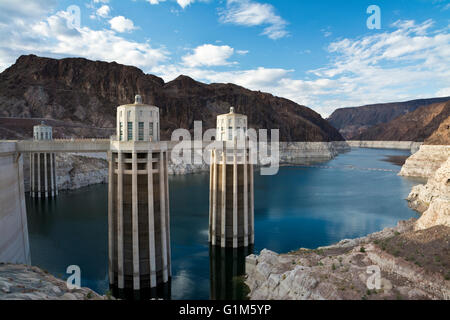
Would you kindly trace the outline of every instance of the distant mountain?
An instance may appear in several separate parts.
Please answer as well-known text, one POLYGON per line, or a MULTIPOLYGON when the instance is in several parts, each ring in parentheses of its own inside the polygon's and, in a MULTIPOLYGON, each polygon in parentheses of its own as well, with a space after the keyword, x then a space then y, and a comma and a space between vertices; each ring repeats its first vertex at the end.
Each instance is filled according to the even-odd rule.
POLYGON ((396 118, 414 111, 419 108, 425 106, 450 100, 450 96, 445 98, 438 98, 414 100, 405 102, 399 102, 380 104, 368 105, 364 106, 338 109, 327 119, 334 127, 338 129, 343 136, 347 139, 354 139, 371 127, 383 123, 387 123, 396 118))
POLYGON ((441 124, 437 130, 429 137, 425 140, 425 144, 436 145, 450 145, 450 117, 447 117, 441 124))
POLYGON ((437 131, 444 122, 448 124, 448 119, 450 116, 450 98, 447 102, 437 103, 430 105, 426 105, 419 108, 414 111, 398 117, 387 123, 379 124, 368 129, 360 134, 353 137, 354 140, 404 141, 424 141, 430 138, 429 142, 434 141, 434 144, 446 144, 444 140, 449 139, 450 132, 445 125, 437 133, 437 131))
POLYGON ((249 125, 254 128, 280 129, 281 141, 339 141, 344 140, 340 133, 317 113, 310 109, 283 98, 275 97, 270 94, 252 91, 233 84, 203 84, 183 75, 166 84, 161 78, 143 73, 140 68, 79 58, 71 58, 59 60, 28 55, 19 57, 15 64, 0 74, 0 138, 32 137, 31 126, 42 118, 49 119, 56 128, 56 137, 81 136, 107 137, 114 132, 117 105, 133 102, 135 94, 142 94, 145 103, 157 105, 161 111, 161 136, 167 140, 174 129, 183 128, 192 130, 194 120, 203 120, 203 130, 215 127, 217 114, 229 112, 229 107, 234 106, 236 111, 248 115, 249 125), (22 119, 7 119, 13 117, 22 119))

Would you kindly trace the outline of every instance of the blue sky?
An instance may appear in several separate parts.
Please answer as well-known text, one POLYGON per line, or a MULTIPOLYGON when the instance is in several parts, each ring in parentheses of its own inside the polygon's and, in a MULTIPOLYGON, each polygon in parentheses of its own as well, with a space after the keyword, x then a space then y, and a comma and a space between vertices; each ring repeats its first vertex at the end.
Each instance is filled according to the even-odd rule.
POLYGON ((233 0, 99 0, 80 1, 28 0, 19 5, 14 0, 0 0, 0 70, 7 68, 22 54, 33 53, 37 55, 53 57, 83 57, 96 60, 113 61, 139 67, 145 72, 158 75, 168 82, 183 73, 203 82, 232 82, 254 90, 259 90, 285 97, 312 108, 326 117, 337 107, 450 95, 450 0, 386 0, 382 1, 348 0, 307 1, 233 0), (368 29, 366 23, 370 15, 366 11, 370 5, 377 5, 381 11, 381 29, 368 29), (75 23, 69 6, 80 8, 80 24, 75 23))

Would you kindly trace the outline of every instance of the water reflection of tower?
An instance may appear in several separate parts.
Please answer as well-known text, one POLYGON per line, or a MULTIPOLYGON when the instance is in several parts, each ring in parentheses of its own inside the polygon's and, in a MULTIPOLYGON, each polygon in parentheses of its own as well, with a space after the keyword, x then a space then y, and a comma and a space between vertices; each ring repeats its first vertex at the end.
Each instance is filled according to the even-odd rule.
POLYGON ((232 107, 230 113, 217 116, 217 140, 223 143, 221 150, 214 149, 211 153, 210 180, 209 241, 212 246, 219 246, 223 248, 235 248, 246 247, 254 244, 254 196, 253 173, 253 163, 251 163, 247 134, 247 116, 235 113, 232 107))
MULTIPOLYGON (((58 195, 56 179, 56 158, 54 153, 43 152, 45 153, 30 153, 30 190, 31 196, 40 198, 43 197, 52 197, 58 195)), ((53 139, 52 134, 52 127, 44 124, 42 121, 41 124, 33 127, 33 137, 34 141, 49 141, 53 139)))
POLYGON ((244 300, 247 296, 246 285, 244 284, 245 268, 245 258, 249 255, 253 253, 253 246, 244 247, 236 249, 230 248, 223 248, 216 246, 210 246, 210 299, 215 300, 244 300))
POLYGON ((111 140, 111 150, 109 154, 109 202, 108 206, 109 250, 109 272, 110 286, 114 296, 129 299, 133 298, 144 299, 157 297, 166 298, 170 297, 171 257, 170 252, 170 231, 168 179, 168 157, 167 144, 160 142, 159 108, 143 104, 139 94, 135 99, 135 103, 117 107, 117 137, 111 140))

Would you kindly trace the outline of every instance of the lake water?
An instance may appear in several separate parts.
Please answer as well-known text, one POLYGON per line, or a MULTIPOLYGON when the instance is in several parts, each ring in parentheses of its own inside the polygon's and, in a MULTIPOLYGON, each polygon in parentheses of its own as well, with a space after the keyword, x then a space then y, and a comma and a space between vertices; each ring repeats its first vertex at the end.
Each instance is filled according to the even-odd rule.
MULTIPOLYGON (((407 151, 376 149, 355 149, 349 153, 340 155, 335 159, 309 167, 282 167, 277 176, 260 176, 259 171, 255 172, 255 243, 254 252, 258 252, 264 248, 279 252, 287 252, 301 247, 310 248, 332 244, 346 238, 360 237, 396 224, 400 220, 408 219, 417 215, 407 205, 405 199, 412 187, 417 182, 397 176, 400 167, 384 160, 388 156, 407 156, 407 151)), ((27 197, 27 206, 32 263, 63 279, 67 279, 66 268, 70 265, 78 265, 81 269, 82 285, 103 294, 108 290, 107 241, 107 185, 97 185, 70 192, 63 192, 54 200, 35 200, 27 197)), ((171 299, 181 299, 240 298, 242 292, 237 275, 244 273, 244 258, 250 251, 223 251, 210 248, 208 244, 208 227, 209 173, 170 177, 172 268, 171 299)))

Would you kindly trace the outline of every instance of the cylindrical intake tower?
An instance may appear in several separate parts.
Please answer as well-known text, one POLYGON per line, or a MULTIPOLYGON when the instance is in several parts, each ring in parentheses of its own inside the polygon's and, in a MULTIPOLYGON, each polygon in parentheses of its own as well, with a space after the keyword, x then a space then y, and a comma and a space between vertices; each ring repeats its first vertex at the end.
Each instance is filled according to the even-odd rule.
POLYGON ((215 149, 211 151, 210 180, 210 197, 209 240, 211 245, 226 248, 233 248, 246 247, 254 244, 254 198, 253 165, 250 161, 247 134, 247 116, 234 113, 234 108, 231 108, 230 113, 217 116, 217 140, 224 144, 221 150, 215 149))
POLYGON ((117 138, 111 140, 111 149, 109 153, 109 186, 108 223, 109 231, 109 274, 110 284, 114 296, 122 298, 149 298, 163 295, 167 298, 167 291, 161 294, 159 289, 167 290, 171 274, 170 232, 168 172, 168 157, 167 144, 159 142, 159 108, 142 104, 141 96, 136 96, 135 103, 118 107, 117 112, 117 138))
MULTIPOLYGON (((32 197, 52 197, 58 195, 58 192, 56 178, 56 157, 54 153, 30 153, 30 192, 32 197)), ((41 141, 52 140, 52 127, 44 124, 42 121, 41 124, 33 127, 33 137, 34 141, 41 141)))

